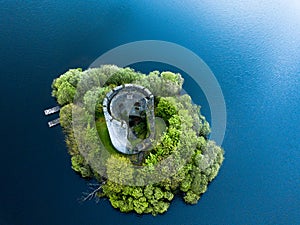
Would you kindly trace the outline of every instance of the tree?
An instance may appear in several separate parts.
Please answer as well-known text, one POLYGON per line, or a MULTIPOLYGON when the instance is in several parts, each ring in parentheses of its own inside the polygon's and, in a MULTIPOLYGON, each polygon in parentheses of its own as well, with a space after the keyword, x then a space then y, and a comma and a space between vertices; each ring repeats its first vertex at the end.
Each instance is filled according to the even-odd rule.
POLYGON ((133 182, 133 170, 131 162, 129 159, 122 156, 115 155, 111 155, 111 156, 107 161, 106 167, 107 169, 107 173, 108 179, 123 185, 129 184, 133 182))
POLYGON ((192 191, 188 191, 184 197, 185 202, 189 204, 196 204, 200 198, 200 196, 196 194, 192 191))
POLYGON ((134 199, 131 197, 127 197, 129 198, 124 198, 124 199, 120 201, 119 206, 121 212, 129 212, 134 210, 134 199))
POLYGON ((181 191, 186 192, 191 189, 191 185, 193 181, 191 176, 189 175, 191 174, 187 174, 187 175, 181 183, 180 188, 181 191))
POLYGON ((80 78, 81 77, 82 69, 78 68, 80 69, 72 69, 68 71, 62 75, 60 77, 55 79, 52 84, 52 96, 55 97, 60 105, 64 105, 70 103, 72 103, 74 97, 76 93, 76 88, 80 78))
POLYGON ((154 191, 154 187, 151 185, 147 185, 144 189, 144 196, 149 200, 153 199, 155 197, 153 195, 154 191))
POLYGON ((152 202, 153 207, 152 214, 155 215, 159 213, 163 213, 166 212, 169 207, 170 203, 163 201, 164 200, 158 201, 157 200, 152 202))
POLYGON ((211 132, 209 124, 206 120, 204 116, 201 115, 200 118, 201 123, 201 127, 200 130, 199 135, 207 138, 208 134, 211 132))
POLYGON ((143 76, 139 79, 133 82, 149 89, 154 96, 162 96, 160 97, 174 96, 179 95, 180 92, 182 88, 183 80, 183 79, 180 74, 175 74, 171 72, 164 72, 160 74, 159 71, 152 71, 154 72, 150 72, 148 76, 143 76))
POLYGON ((173 193, 169 191, 165 191, 164 194, 164 198, 168 200, 169 201, 170 201, 174 198, 174 194, 173 193))
POLYGON ((140 197, 139 199, 134 199, 133 201, 134 209, 138 214, 142 214, 148 206, 150 204, 146 201, 148 200, 144 197, 140 197))
POLYGON ((102 88, 100 87, 96 87, 86 92, 86 94, 84 96, 84 103, 85 107, 90 114, 93 115, 99 113, 97 110, 98 110, 101 104, 101 101, 100 103, 99 98, 100 92, 102 88))
POLYGON ((176 114, 177 110, 176 105, 173 98, 167 97, 164 97, 160 98, 160 99, 156 109, 155 114, 159 117, 163 118, 166 121, 168 121, 172 116, 176 114))
POLYGON ((163 198, 164 196, 163 192, 159 187, 155 187, 154 191, 154 195, 155 199, 157 199, 158 200, 163 198))
POLYGON ((174 74, 173 72, 167 71, 168 72, 163 72, 162 71, 161 76, 163 80, 168 80, 174 83, 180 84, 182 80, 180 79, 182 79, 180 75, 178 74, 174 74))
POLYGON ((67 105, 66 105, 61 108, 60 111, 60 124, 63 128, 67 130, 71 129, 72 123, 72 111, 73 105, 72 103, 67 105))
POLYGON ((179 95, 182 88, 183 80, 183 79, 179 73, 176 74, 168 71, 169 72, 163 72, 161 73, 162 87, 162 92, 167 94, 161 96, 175 96, 179 95))
POLYGON ((79 154, 72 156, 71 159, 72 165, 72 169, 81 174, 81 176, 86 178, 87 177, 91 177, 92 173, 89 167, 86 163, 83 157, 79 154))
POLYGON ((132 69, 128 68, 124 68, 126 69, 121 69, 117 71, 108 78, 105 85, 107 86, 112 84, 118 86, 124 84, 132 83, 140 78, 141 74, 137 73, 132 69))
POLYGON ((57 100, 60 105, 64 105, 70 103, 72 103, 76 92, 76 89, 70 83, 66 82, 62 83, 57 91, 57 100))

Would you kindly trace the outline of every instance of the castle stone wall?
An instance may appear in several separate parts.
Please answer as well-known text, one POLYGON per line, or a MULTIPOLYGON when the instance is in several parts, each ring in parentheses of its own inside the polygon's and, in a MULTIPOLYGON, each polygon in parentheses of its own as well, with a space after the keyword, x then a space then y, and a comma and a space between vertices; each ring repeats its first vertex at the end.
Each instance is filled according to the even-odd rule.
POLYGON ((155 136, 155 128, 154 105, 154 97, 149 90, 141 86, 132 84, 124 84, 126 85, 119 86, 115 88, 107 94, 103 102, 103 110, 111 141, 114 147, 119 151, 125 154, 136 154, 142 151, 145 151, 149 149, 155 136), (143 140, 134 147, 132 145, 128 140, 129 130, 129 114, 136 103, 145 110, 147 117, 147 122, 150 128, 150 133, 149 137, 143 140))

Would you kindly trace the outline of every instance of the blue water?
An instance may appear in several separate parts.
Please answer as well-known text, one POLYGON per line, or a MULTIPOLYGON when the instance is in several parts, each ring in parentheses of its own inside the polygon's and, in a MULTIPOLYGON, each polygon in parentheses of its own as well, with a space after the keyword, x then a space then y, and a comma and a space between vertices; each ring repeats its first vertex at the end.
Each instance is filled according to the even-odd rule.
MULTIPOLYGON (((252 0, 220 1, 201 0, 180 1, 166 0, 161 2, 140 0, 48 1, 32 1, 0 0, 0 56, 1 74, 0 103, 1 107, 0 208, 0 225, 11 225, 41 224, 48 225, 64 224, 68 225, 87 224, 113 225, 117 224, 162 225, 237 224, 300 224, 300 36, 300 3, 296 0, 252 0), (46 124, 48 119, 43 116, 42 110, 56 103, 50 96, 50 86, 53 79, 69 68, 80 67, 85 68, 104 52, 121 44, 144 39, 153 39, 173 42, 188 48, 198 54, 208 65, 214 73, 223 91, 226 103, 228 120, 223 146, 226 151, 226 159, 219 175, 196 206, 187 206, 177 197, 166 214, 157 217, 122 214, 112 208, 106 199, 98 203, 88 202, 81 204, 77 200, 86 189, 86 183, 70 169, 70 162, 60 127, 49 129, 46 124)), ((210 121, 210 110, 201 89, 187 76, 185 88, 192 96, 194 101, 202 105, 202 111, 210 121)), ((151 70, 156 64, 135 65, 139 70, 151 70)))

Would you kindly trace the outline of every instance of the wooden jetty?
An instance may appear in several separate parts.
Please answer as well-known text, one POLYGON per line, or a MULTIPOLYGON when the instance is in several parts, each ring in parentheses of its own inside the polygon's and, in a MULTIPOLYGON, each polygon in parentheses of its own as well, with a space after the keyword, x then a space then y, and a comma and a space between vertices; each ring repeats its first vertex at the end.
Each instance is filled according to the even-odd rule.
POLYGON ((57 112, 60 110, 60 106, 56 106, 54 107, 53 107, 49 109, 44 110, 45 115, 49 115, 57 112))
POLYGON ((48 126, 51 127, 52 127, 59 124, 60 123, 60 119, 58 118, 54 120, 53 120, 49 122, 48 121, 48 126))
MULTIPOLYGON (((44 110, 44 114, 46 115, 50 115, 52 114, 60 111, 60 106, 57 106, 44 110)), ((59 124, 60 122, 59 118, 53 120, 49 122, 48 121, 48 125, 50 128, 54 126, 59 124)))

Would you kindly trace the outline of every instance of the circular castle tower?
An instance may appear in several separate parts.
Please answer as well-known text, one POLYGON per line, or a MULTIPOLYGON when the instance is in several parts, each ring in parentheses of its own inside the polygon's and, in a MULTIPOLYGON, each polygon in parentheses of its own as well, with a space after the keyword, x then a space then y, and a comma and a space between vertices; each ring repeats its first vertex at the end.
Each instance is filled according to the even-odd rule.
POLYGON ((115 88, 107 94, 103 102, 103 110, 109 134, 113 146, 120 152, 126 154, 136 154, 151 149, 152 143, 155 137, 155 127, 154 104, 154 97, 150 91, 142 86, 131 84, 124 84, 126 85, 119 86, 115 88))

